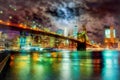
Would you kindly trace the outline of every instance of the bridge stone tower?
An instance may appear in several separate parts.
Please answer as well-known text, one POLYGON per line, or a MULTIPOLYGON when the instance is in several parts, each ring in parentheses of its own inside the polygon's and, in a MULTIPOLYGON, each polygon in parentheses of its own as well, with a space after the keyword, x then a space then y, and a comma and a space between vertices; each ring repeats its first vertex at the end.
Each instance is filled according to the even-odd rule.
POLYGON ((87 34, 86 30, 86 26, 84 24, 82 27, 82 33, 78 33, 78 39, 81 41, 77 43, 77 48, 78 52, 80 50, 86 50, 86 32, 87 34))

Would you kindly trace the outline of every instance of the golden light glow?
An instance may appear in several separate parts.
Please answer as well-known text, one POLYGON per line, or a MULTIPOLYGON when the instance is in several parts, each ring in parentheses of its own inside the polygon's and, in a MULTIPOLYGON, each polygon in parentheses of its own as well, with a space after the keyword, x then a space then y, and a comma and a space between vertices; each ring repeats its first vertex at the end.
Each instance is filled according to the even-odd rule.
POLYGON ((11 25, 11 23, 9 22, 7 22, 6 25, 11 25))
POLYGON ((0 24, 1 23, 4 21, 0 20, 0 24))
POLYGON ((19 27, 23 27, 23 25, 21 24, 19 24, 19 27))

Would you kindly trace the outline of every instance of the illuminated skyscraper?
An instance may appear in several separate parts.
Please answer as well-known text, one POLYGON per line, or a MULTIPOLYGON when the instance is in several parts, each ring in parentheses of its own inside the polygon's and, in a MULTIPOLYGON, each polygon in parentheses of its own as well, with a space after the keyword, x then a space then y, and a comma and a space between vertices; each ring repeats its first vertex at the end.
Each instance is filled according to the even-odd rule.
POLYGON ((57 34, 62 35, 64 34, 64 31, 62 29, 58 29, 56 32, 57 34))
POLYGON ((64 36, 68 36, 68 30, 65 26, 64 31, 64 36))
POLYGON ((115 45, 117 42, 116 34, 116 30, 115 30, 113 25, 109 26, 105 26, 105 41, 106 47, 110 48, 115 46, 115 45))
POLYGON ((73 33, 73 37, 77 39, 78 29, 78 27, 76 26, 74 26, 73 33))

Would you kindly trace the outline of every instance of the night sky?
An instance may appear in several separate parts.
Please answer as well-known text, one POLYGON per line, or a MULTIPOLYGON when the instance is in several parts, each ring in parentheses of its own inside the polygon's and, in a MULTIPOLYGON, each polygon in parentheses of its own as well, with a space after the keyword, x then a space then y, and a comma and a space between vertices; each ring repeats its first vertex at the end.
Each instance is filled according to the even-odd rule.
POLYGON ((117 37, 119 37, 120 39, 119 33, 120 35, 119 29, 120 23, 120 0, 0 0, 0 19, 7 21, 9 20, 10 21, 14 23, 32 23, 38 25, 41 29, 41 26, 48 27, 53 31, 55 31, 58 29, 63 29, 66 27, 71 35, 74 26, 78 26, 79 27, 79 31, 81 31, 81 26, 86 23, 86 27, 88 32, 89 39, 98 42, 103 42, 104 38, 104 26, 107 25, 114 25, 117 30, 117 37))

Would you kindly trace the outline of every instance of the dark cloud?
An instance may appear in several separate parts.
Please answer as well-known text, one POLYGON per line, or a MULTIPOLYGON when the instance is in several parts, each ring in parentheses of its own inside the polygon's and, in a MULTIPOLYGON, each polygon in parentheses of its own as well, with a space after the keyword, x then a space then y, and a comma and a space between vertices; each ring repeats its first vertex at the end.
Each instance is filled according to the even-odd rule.
POLYGON ((104 13, 104 15, 108 13, 115 15, 113 14, 119 14, 120 12, 120 7, 119 9, 120 5, 120 0, 93 0, 95 1, 90 0, 86 0, 85 3, 87 6, 88 7, 90 7, 88 8, 92 11, 91 12, 103 15, 104 13))

